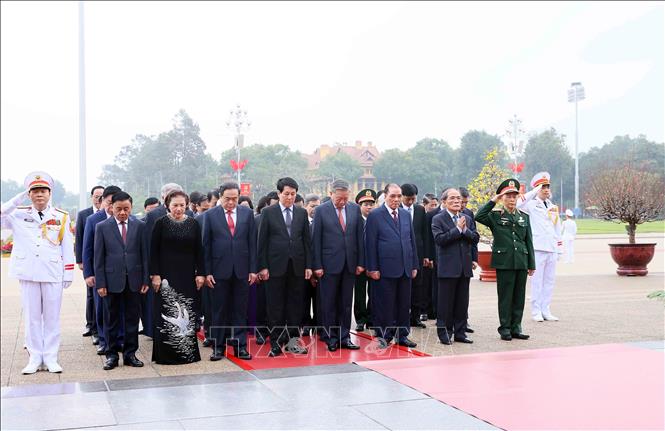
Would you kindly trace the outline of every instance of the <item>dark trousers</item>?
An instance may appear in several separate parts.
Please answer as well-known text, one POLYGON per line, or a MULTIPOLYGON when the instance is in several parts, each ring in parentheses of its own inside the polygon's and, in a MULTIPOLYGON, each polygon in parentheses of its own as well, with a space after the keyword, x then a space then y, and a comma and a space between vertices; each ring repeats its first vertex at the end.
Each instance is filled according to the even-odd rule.
MULTIPOLYGON (((104 298, 100 297, 95 286, 93 286, 93 298, 95 309, 95 323, 99 340, 99 345, 105 349, 108 349, 108 333, 109 319, 108 308, 106 307, 104 298)), ((121 324, 119 336, 120 343, 122 344, 124 340, 124 320, 121 320, 121 324)), ((120 312, 124 317, 124 306, 122 306, 120 312)))
POLYGON ((212 300, 211 296, 214 289, 211 289, 206 286, 202 288, 201 301, 203 321, 203 327, 205 336, 208 340, 212 338, 212 334, 210 328, 213 320, 212 311, 212 305, 211 307, 212 300))
POLYGON ((437 319, 438 290, 437 266, 435 262, 431 271, 431 278, 430 276, 431 288, 430 290, 431 294, 431 314, 428 313, 428 319, 437 319))
POLYGON ((426 314, 430 320, 433 316, 432 292, 433 288, 438 288, 437 286, 433 286, 433 282, 436 277, 431 268, 427 268, 423 267, 422 271, 423 287, 423 309, 420 314, 426 314))
POLYGON ((368 295, 371 297, 369 290, 369 281, 365 271, 356 277, 354 285, 354 297, 353 301, 354 307, 354 314, 356 322, 359 326, 361 324, 369 326, 371 313, 371 301, 368 301, 368 295))
POLYGON ((138 349, 138 328, 141 309, 140 293, 131 291, 127 285, 121 293, 115 293, 109 292, 104 299, 104 304, 108 314, 108 327, 107 331, 108 335, 106 355, 107 359, 113 357, 118 358, 121 347, 124 344, 123 353, 124 359, 133 356, 138 349), (121 343, 120 332, 124 323, 124 342, 125 343, 121 343), (123 314, 123 306, 124 308, 124 317, 123 314))
POLYGON ((299 337, 299 327, 302 317, 302 308, 304 293, 303 273, 296 275, 293 270, 293 265, 290 259, 284 275, 277 277, 270 276, 266 285, 266 306, 268 322, 270 329, 270 337, 271 345, 285 344, 289 338, 295 337, 299 337))
POLYGON ((414 323, 418 322, 420 319, 420 315, 425 312, 424 307, 424 288, 425 286, 423 274, 423 268, 419 267, 416 278, 412 279, 411 288, 411 310, 410 314, 411 322, 414 323))
POLYGON ((97 334, 96 311, 95 303, 94 298, 94 287, 88 287, 86 284, 86 303, 85 307, 86 323, 86 328, 90 330, 93 334, 97 334))
POLYGON ((318 287, 320 285, 320 281, 316 280, 319 284, 316 286, 312 285, 311 280, 304 280, 304 289, 303 316, 301 326, 311 328, 316 327, 319 321, 318 287))
POLYGON ((497 331, 502 335, 522 333, 521 324, 525 300, 526 283, 528 275, 527 270, 505 270, 497 269, 497 284, 498 306, 500 325, 497 331))
POLYGON ((256 283, 256 313, 255 336, 260 336, 265 339, 269 338, 270 333, 267 314, 266 293, 266 288, 267 282, 261 281, 256 283))
POLYGON ((466 320, 469 302, 469 277, 460 277, 456 278, 438 278, 437 330, 439 339, 449 341, 452 334, 456 338, 465 338, 466 320))
POLYGON ((402 341, 407 338, 410 330, 410 321, 411 279, 404 276, 397 278, 386 278, 382 277, 377 281, 372 280, 372 323, 376 336, 381 337, 389 341, 396 337, 398 341, 402 341))
POLYGON ((319 291, 320 297, 320 322, 323 329, 322 340, 329 344, 335 344, 348 342, 351 322, 351 313, 355 275, 349 272, 345 264, 341 273, 337 274, 324 273, 320 281, 319 291))
POLYGON ((143 328, 143 333, 147 336, 153 338, 154 328, 153 310, 154 306, 154 293, 153 289, 149 289, 147 293, 140 296, 140 304, 141 308, 140 312, 140 316, 143 328))
POLYGON ((210 306, 212 318, 209 330, 214 340, 215 349, 223 352, 227 343, 234 346, 234 348, 246 348, 247 344, 247 335, 246 331, 247 319, 247 308, 249 293, 249 287, 247 279, 241 279, 234 276, 228 279, 217 279, 213 289, 209 289, 210 302, 210 306))

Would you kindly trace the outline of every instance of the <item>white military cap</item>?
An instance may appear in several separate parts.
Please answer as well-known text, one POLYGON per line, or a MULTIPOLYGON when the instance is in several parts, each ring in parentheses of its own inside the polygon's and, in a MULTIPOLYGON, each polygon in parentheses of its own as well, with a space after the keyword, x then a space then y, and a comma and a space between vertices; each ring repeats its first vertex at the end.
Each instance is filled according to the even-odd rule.
POLYGON ((530 183, 531 187, 534 188, 538 187, 540 185, 550 185, 550 174, 547 172, 540 172, 536 174, 535 174, 530 183))
POLYGON ((51 176, 45 172, 41 171, 34 171, 27 175, 24 181, 24 187, 29 191, 36 188, 47 188, 52 191, 53 187, 53 180, 51 176))
POLYGON ((566 209, 565 214, 569 217, 573 217, 574 215, 573 211, 570 209, 566 209))

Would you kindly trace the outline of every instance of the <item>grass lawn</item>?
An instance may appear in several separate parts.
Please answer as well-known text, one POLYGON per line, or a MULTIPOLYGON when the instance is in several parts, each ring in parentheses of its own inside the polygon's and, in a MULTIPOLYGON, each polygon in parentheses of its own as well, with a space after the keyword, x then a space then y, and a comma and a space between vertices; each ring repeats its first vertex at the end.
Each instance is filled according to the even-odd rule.
MULTIPOLYGON (((578 228, 578 234, 626 234, 625 225, 596 219, 581 219, 576 221, 578 228)), ((637 226, 636 234, 639 238, 640 233, 665 233, 665 220, 656 221, 642 224, 637 226)))

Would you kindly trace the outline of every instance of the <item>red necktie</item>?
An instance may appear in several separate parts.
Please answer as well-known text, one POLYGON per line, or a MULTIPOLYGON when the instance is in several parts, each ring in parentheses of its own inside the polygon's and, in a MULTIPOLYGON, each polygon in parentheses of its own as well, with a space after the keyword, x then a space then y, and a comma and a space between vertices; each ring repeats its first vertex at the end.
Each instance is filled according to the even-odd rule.
POLYGON ((127 240, 127 233, 126 226, 126 222, 122 221, 124 222, 121 222, 121 233, 123 244, 126 244, 127 240))
POLYGON ((339 222, 344 233, 345 231, 345 224, 344 219, 342 213, 342 209, 340 208, 338 208, 339 222))
POLYGON ((235 231, 235 227, 232 216, 231 217, 232 211, 228 210, 227 213, 227 222, 231 235, 233 236, 235 231))

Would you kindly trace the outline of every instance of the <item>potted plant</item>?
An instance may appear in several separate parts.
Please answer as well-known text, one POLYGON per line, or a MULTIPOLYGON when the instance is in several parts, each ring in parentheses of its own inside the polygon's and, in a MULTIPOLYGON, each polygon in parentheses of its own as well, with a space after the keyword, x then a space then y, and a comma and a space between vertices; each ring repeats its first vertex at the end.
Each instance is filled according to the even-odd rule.
MULTIPOLYGON (((484 159, 485 163, 477 177, 472 180, 468 187, 470 196, 468 206, 475 213, 479 208, 487 203, 496 193, 497 186, 504 180, 510 177, 510 172, 498 165, 497 161, 499 154, 498 147, 487 152, 484 159)), ((493 237, 489 228, 480 224, 476 224, 477 230, 480 236, 478 255, 478 263, 481 269, 480 276, 480 280, 489 282, 496 281, 496 273, 495 269, 491 267, 491 246, 493 241, 493 237)))
POLYGON ((618 223, 625 223, 629 241, 625 243, 614 243, 609 245, 612 258, 618 265, 617 274, 621 276, 644 276, 648 274, 647 265, 652 259, 655 251, 655 243, 635 243, 635 233, 638 225, 647 222, 653 221, 662 216, 665 203, 665 186, 662 176, 640 170, 630 165, 626 165, 617 169, 607 170, 592 181, 589 192, 588 203, 597 207, 597 218, 618 223))

